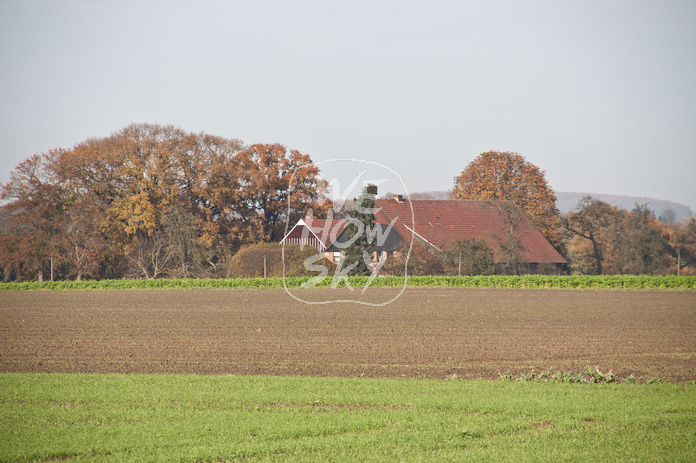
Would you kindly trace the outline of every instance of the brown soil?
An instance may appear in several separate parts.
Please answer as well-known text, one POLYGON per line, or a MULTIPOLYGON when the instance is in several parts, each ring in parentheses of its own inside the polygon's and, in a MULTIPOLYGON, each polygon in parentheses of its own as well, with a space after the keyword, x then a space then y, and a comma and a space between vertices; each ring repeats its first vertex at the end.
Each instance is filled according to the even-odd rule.
MULTIPOLYGON (((309 305, 296 301, 281 290, 228 290, 0 292, 0 372, 182 373, 215 374, 401 377, 445 378, 454 374, 463 379, 478 378, 497 379, 500 374, 545 370, 584 371, 588 366, 623 377, 633 374, 638 378, 662 377, 672 381, 696 380, 696 292, 447 289, 409 289, 393 303, 381 308, 345 303, 309 305)), ((335 298, 335 290, 306 290, 315 298, 335 298)), ((373 289, 376 299, 382 300, 391 289, 373 289)))

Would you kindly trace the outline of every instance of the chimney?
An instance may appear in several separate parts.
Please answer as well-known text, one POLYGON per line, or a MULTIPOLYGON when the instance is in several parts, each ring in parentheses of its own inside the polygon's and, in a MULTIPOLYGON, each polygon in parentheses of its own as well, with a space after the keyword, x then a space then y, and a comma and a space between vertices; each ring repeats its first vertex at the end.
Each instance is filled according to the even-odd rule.
POLYGON ((396 193, 393 197, 393 199, 397 202, 403 202, 403 195, 397 194, 396 193))

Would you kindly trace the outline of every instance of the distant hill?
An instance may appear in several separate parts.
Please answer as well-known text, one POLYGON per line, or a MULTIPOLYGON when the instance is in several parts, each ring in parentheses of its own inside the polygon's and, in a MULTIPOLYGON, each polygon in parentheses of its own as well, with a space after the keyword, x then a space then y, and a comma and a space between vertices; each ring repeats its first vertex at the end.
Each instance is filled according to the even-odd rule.
POLYGON ((576 208, 580 199, 585 196, 590 196, 594 198, 605 202, 621 209, 630 210, 634 209, 636 204, 641 205, 647 204, 648 208, 653 211, 656 217, 664 216, 668 216, 670 213, 664 214, 669 208, 674 212, 675 216, 673 221, 678 221, 682 218, 688 218, 694 216, 690 207, 682 204, 666 200, 660 200, 652 198, 588 193, 564 192, 556 192, 557 200, 556 204, 561 213, 566 213, 576 208))
MULTIPOLYGON (((651 198, 589 193, 565 192, 556 192, 557 200, 556 204, 560 212, 564 214, 572 210, 576 209, 578 203, 582 197, 589 196, 617 207, 621 209, 630 210, 634 209, 636 204, 642 205, 647 204, 648 208, 653 211, 656 217, 665 216, 668 218, 670 212, 664 213, 670 208, 674 213, 673 221, 678 221, 683 218, 689 218, 693 216, 693 212, 690 207, 682 204, 666 200, 660 200, 651 198)), ((411 194, 412 199, 434 199, 441 200, 448 199, 448 191, 429 191, 411 194)))

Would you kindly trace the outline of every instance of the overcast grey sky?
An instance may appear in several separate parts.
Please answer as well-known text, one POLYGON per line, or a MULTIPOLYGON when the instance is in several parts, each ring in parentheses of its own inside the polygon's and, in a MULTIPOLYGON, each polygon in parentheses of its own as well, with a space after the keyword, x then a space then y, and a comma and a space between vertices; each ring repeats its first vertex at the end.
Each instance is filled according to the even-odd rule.
POLYGON ((517 152, 544 170, 554 190, 644 196, 681 202, 696 210, 696 1, 352 1, 96 1, 0 0, 0 182, 5 182, 16 165, 30 155, 58 147, 69 147, 87 138, 106 136, 133 122, 156 122, 243 140, 248 144, 277 142, 310 155, 316 162, 337 158, 371 159, 398 171, 410 191, 448 190, 454 178, 480 153, 491 149, 517 152))

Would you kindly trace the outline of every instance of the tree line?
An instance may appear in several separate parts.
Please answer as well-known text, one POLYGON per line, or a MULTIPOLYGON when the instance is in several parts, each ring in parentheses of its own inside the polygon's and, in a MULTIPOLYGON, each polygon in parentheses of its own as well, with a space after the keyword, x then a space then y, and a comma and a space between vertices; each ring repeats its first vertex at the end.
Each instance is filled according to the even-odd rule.
POLYGON ((563 228, 567 245, 567 258, 570 262, 572 271, 581 274, 685 274, 692 275, 696 274, 696 220, 692 218, 681 223, 671 223, 657 220, 653 212, 644 205, 636 204, 634 210, 626 211, 586 195, 579 203, 577 210, 569 212, 563 219, 563 228))
MULTIPOLYGON (((661 216, 658 220, 646 205, 636 204, 632 211, 622 210, 590 196, 582 198, 575 210, 565 215, 560 214, 556 205, 556 195, 548 184, 543 170, 529 162, 520 154, 511 152, 489 151, 480 154, 456 177, 448 198, 483 201, 502 200, 518 206, 501 211, 510 227, 498 236, 486 236, 473 240, 461 239, 442 244, 439 249, 415 242, 412 249, 405 245, 394 259, 389 260, 383 268, 387 273, 403 275, 407 255, 408 274, 413 275, 472 275, 549 273, 556 269, 541 266, 529 267, 523 258, 520 238, 524 231, 521 210, 569 263, 564 270, 568 274, 593 275, 645 274, 650 275, 673 274, 696 275, 696 218, 673 224, 661 216)), ((413 199, 434 199, 427 194, 415 194, 413 199)))
MULTIPOLYGON (((0 273, 4 281, 95 278, 224 277, 238 274, 244 266, 232 259, 239 250, 252 244, 280 242, 287 222, 294 223, 311 209, 315 217, 325 217, 332 205, 325 195, 327 186, 309 156, 279 144, 245 144, 241 141, 154 124, 133 124, 107 137, 86 140, 69 149, 57 149, 30 157, 12 172, 9 182, 0 186, 0 273)), ((565 271, 575 274, 696 274, 696 220, 678 224, 659 222, 643 204, 628 212, 587 196, 574 211, 563 216, 557 211, 555 194, 545 179, 545 172, 516 153, 493 151, 480 154, 454 180, 450 199, 507 200, 519 207, 569 263, 565 271)), ((484 239, 451 242, 440 254, 424 246, 412 249, 409 274, 463 274, 526 273, 514 228, 515 210, 510 213, 510 236, 495 247, 504 249, 505 261, 493 262, 492 247, 484 239)), ((358 239, 343 265, 359 262, 361 243, 358 239)), ((397 273, 404 263, 390 258, 383 271, 397 273)), ((360 211, 344 211, 348 216, 363 220, 360 211)), ((358 264, 357 273, 370 272, 358 264)))
POLYGON ((518 153, 491 151, 481 154, 465 168, 461 174, 454 178, 454 186, 450 193, 451 199, 498 200, 507 200, 519 206, 530 218, 544 235, 569 263, 565 271, 575 274, 696 274, 696 220, 692 218, 682 223, 671 223, 657 220, 646 205, 636 204, 632 211, 623 210, 591 197, 582 198, 575 210, 562 217, 556 206, 556 196, 546 180, 544 171, 531 163, 518 153))
POLYGON ((277 144, 256 144, 248 146, 240 141, 201 133, 190 133, 174 127, 154 124, 133 124, 107 137, 86 140, 69 149, 57 149, 30 157, 13 171, 9 182, 0 186, 0 270, 4 281, 18 280, 69 279, 97 278, 224 277, 227 273, 227 264, 236 251, 245 244, 278 241, 284 232, 286 220, 296 221, 312 208, 316 217, 326 212, 331 204, 323 195, 323 181, 309 156, 277 144))

